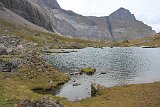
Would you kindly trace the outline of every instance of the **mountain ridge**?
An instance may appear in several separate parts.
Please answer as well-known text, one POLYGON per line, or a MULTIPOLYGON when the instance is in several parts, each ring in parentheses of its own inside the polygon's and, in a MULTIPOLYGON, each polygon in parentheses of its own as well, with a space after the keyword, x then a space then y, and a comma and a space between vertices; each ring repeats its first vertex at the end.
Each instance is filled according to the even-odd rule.
POLYGON ((141 38, 155 34, 155 31, 150 27, 142 22, 138 21, 133 14, 131 14, 129 10, 122 8, 120 8, 108 16, 99 17, 91 16, 83 16, 69 10, 65 10, 61 8, 57 1, 58 0, 1 0, 0 2, 7 8, 11 10, 15 13, 35 24, 39 26, 41 26, 47 29, 48 30, 59 33, 63 35, 77 38, 88 39, 103 40, 101 39, 116 40, 121 40, 137 38, 141 38))

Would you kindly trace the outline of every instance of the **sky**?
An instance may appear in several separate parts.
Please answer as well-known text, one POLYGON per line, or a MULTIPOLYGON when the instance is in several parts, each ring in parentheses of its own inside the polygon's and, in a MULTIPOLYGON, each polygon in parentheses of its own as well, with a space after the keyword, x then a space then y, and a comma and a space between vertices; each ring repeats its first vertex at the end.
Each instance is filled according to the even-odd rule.
POLYGON ((121 7, 128 9, 133 14, 134 14, 137 19, 138 20, 142 21, 146 24, 152 27, 154 31, 155 30, 157 31, 155 32, 160 32, 160 0, 57 0, 61 7, 66 10, 71 10, 79 14, 86 16, 107 16, 113 12, 121 7))

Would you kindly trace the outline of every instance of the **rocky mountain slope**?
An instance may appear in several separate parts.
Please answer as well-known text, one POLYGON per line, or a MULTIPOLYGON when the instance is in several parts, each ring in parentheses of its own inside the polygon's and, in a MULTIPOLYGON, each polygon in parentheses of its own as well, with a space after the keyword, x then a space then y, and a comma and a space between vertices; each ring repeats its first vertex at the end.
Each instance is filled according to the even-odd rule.
POLYGON ((100 17, 88 16, 84 16, 74 13, 75 12, 65 10, 60 7, 57 1, 58 0, 2 0, 0 1, 1 9, 2 10, 5 8, 7 8, 25 19, 35 24, 36 25, 46 28, 48 30, 67 36, 86 39, 97 39, 102 40, 100 39, 117 40, 123 40, 137 38, 141 38, 155 34, 155 31, 153 29, 142 22, 138 21, 133 14, 131 14, 129 10, 122 8, 119 9, 108 16, 100 17))

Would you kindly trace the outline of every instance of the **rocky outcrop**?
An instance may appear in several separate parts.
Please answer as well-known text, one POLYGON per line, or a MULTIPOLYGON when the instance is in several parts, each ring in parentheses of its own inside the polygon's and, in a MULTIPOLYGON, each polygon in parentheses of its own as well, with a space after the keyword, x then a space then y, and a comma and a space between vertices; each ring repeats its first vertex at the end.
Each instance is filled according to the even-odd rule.
POLYGON ((36 46, 37 44, 32 42, 28 42, 28 41, 23 39, 19 37, 17 37, 14 35, 0 35, 0 49, 6 49, 9 54, 10 50, 15 50, 19 51, 19 49, 25 48, 23 49, 28 48, 32 48, 36 46))
POLYGON ((25 99, 18 104, 17 104, 13 107, 64 107, 64 105, 63 105, 57 100, 55 101, 48 98, 45 98, 44 96, 44 98, 36 100, 31 101, 30 99, 25 99))
POLYGON ((148 26, 142 22, 138 21, 133 14, 131 14, 129 10, 122 8, 119 9, 108 16, 101 17, 87 16, 83 16, 75 13, 71 11, 63 10, 59 5, 56 0, 0 0, 1 4, 5 7, 16 13, 26 19, 35 24, 43 27, 51 31, 53 31, 59 33, 63 35, 77 38, 90 39, 96 39, 103 40, 101 39, 114 40, 123 40, 137 38, 141 38, 155 34, 155 30, 154 32, 151 27, 148 26))
POLYGON ((22 38, 14 36, 15 35, 0 35, 0 55, 6 55, 10 54, 12 55, 20 53, 23 51, 25 51, 27 49, 35 47, 36 45, 35 43, 29 42, 25 40, 22 39, 22 38))

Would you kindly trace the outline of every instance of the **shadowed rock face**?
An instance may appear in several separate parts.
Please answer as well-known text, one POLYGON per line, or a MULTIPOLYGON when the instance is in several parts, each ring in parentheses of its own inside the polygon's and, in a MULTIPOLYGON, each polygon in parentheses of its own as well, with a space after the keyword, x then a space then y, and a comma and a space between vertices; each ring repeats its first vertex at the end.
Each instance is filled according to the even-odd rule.
POLYGON ((28 0, 1 0, 0 3, 1 1, 4 5, 4 6, 17 14, 33 23, 39 26, 45 27, 48 30, 53 30, 51 26, 51 22, 50 24, 48 17, 47 19, 47 14, 46 14, 37 8, 37 6, 34 6, 31 0, 26 1, 28 0))
POLYGON ((108 16, 100 17, 88 16, 84 16, 74 13, 74 12, 61 9, 61 8, 57 2, 57 0, 1 0, 0 2, 7 8, 21 16, 26 19, 35 24, 43 27, 51 31, 53 31, 67 36, 86 39, 97 39, 102 40, 106 39, 113 40, 123 40, 137 38, 141 38, 155 34, 155 31, 152 30, 152 28, 137 20, 133 14, 131 14, 129 10, 122 8, 119 9, 108 16))

